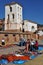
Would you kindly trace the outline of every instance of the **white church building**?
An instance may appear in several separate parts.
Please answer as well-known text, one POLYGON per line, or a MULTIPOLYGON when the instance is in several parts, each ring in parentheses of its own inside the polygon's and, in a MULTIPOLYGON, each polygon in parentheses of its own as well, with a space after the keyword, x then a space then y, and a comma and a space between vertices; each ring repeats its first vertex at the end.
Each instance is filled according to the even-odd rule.
POLYGON ((37 23, 35 23, 32 21, 28 20, 23 20, 22 8, 23 8, 20 4, 13 2, 15 3, 6 4, 5 7, 5 30, 19 30, 23 31, 21 30, 34 32, 37 30, 37 23), (24 24, 22 24, 23 22, 24 21, 24 24))
POLYGON ((37 23, 30 20, 24 20, 24 24, 23 27, 24 31, 28 31, 35 32, 37 29, 37 23))
POLYGON ((22 30, 22 22, 23 18, 22 13, 22 6, 20 4, 13 2, 14 3, 6 4, 5 7, 5 30, 22 30))

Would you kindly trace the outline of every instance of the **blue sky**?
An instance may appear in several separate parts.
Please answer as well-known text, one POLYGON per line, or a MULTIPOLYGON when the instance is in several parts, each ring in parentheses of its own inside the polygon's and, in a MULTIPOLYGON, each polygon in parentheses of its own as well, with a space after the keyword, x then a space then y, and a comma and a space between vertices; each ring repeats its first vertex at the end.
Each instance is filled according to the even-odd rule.
POLYGON ((34 21, 38 23, 43 24, 43 0, 0 0, 0 19, 4 18, 5 16, 5 4, 12 2, 16 2, 20 3, 23 7, 23 19, 26 19, 34 21))

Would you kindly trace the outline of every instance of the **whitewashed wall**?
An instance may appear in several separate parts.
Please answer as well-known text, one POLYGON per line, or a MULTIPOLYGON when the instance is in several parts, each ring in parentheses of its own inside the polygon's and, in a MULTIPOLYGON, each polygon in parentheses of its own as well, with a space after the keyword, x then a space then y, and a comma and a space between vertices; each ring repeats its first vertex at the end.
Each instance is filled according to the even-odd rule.
POLYGON ((43 35, 43 31, 41 29, 40 31, 38 31, 37 35, 38 33, 41 37, 43 35))
MULTIPOLYGON (((7 30, 7 25, 6 25, 8 17, 8 13, 10 17, 9 18, 9 23, 14 23, 19 23, 21 25, 22 28, 22 24, 21 24, 23 19, 22 14, 22 7, 18 4, 13 4, 15 5, 10 5, 12 8, 12 12, 10 12, 10 8, 9 5, 5 6, 5 30, 7 30), (14 19, 12 18, 12 14, 14 14, 14 19)), ((11 25, 12 27, 9 29, 15 29, 15 27, 17 28, 16 29, 20 27, 21 26, 18 26, 18 24, 16 25, 19 27, 16 27, 15 24, 11 25)))
POLYGON ((25 31, 30 31, 35 32, 36 29, 37 31, 37 24, 34 23, 27 20, 24 20, 24 26, 23 27, 25 31), (32 26, 34 26, 34 30, 32 30, 32 26))

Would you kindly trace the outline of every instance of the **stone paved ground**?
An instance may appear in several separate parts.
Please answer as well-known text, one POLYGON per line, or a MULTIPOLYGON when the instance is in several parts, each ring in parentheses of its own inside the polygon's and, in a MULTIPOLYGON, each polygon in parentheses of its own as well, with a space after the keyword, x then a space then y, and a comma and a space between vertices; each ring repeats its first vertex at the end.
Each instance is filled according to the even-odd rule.
MULTIPOLYGON (((14 55, 15 51, 19 51, 19 49, 24 49, 26 47, 24 46, 20 47, 15 45, 16 46, 12 46, 7 48, 0 48, 0 55, 5 54, 12 54, 13 53, 14 55)), ((14 64, 8 63, 7 65, 16 65, 14 64)), ((5 65, 5 64, 4 63, 4 65, 5 65)))
MULTIPOLYGON (((26 47, 19 47, 15 45, 16 46, 12 46, 8 48, 0 48, 0 55, 3 54, 15 53, 15 51, 19 51, 19 49, 24 49, 26 47)), ((40 56, 34 59, 29 61, 30 62, 26 62, 25 64, 22 65, 43 65, 43 55, 40 56)), ((38 41, 40 42, 38 43, 43 45, 43 42, 42 41, 38 41), (42 43, 41 44, 41 42, 42 42, 42 43)), ((14 64, 8 63, 7 65, 16 65, 14 64)), ((4 63, 4 65, 5 65, 5 64, 4 63)))
POLYGON ((25 49, 25 46, 20 47, 15 45, 16 46, 12 46, 7 48, 0 48, 0 55, 5 54, 9 54, 13 53, 14 55, 15 51, 19 51, 19 49, 25 49))
POLYGON ((8 63, 7 65, 16 65, 14 64, 8 63))
POLYGON ((39 56, 32 60, 30 60, 30 61, 25 63, 24 65, 43 65, 43 54, 39 56))

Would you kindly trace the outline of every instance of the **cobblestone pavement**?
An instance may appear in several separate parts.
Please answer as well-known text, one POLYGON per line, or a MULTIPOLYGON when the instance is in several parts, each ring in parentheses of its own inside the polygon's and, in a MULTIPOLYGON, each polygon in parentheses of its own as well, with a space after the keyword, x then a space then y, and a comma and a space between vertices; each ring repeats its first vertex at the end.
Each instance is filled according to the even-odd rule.
MULTIPOLYGON (((25 47, 24 46, 20 47, 16 45, 14 46, 13 46, 6 48, 0 48, 0 55, 5 54, 13 54, 11 53, 15 54, 15 51, 19 51, 19 49, 24 49, 25 47)), ((8 63, 7 65, 14 65, 16 64, 8 63)), ((6 65, 7 64, 0 64, 2 65, 6 65)))
POLYGON ((15 51, 19 51, 19 49, 24 49, 25 47, 24 46, 20 47, 16 45, 14 46, 13 46, 6 48, 0 48, 0 55, 5 54, 9 54, 13 53, 14 55, 15 51))

